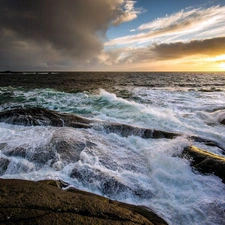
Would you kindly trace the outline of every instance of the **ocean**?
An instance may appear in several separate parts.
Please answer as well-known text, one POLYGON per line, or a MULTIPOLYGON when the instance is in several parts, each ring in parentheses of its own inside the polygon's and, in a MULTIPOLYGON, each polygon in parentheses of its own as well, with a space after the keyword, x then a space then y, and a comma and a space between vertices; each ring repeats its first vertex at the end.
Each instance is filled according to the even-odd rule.
POLYGON ((35 72, 13 73, 0 73, 0 112, 13 109, 39 107, 63 113, 75 114, 93 120, 99 121, 99 126, 88 128, 14 125, 0 122, 0 159, 7 159, 9 163, 5 170, 0 170, 0 177, 5 179, 12 178, 32 180, 53 179, 60 179, 77 188, 102 195, 120 201, 150 207, 166 220, 170 225, 225 225, 225 186, 220 178, 212 174, 203 175, 190 166, 190 159, 179 157, 185 147, 192 145, 199 147, 213 153, 224 156, 224 152, 219 147, 207 145, 190 140, 189 136, 193 135, 215 141, 225 149, 225 126, 220 123, 225 117, 225 73, 215 73, 153 72, 149 73, 135 72, 70 72, 66 73, 48 72, 35 72), (137 134, 123 136, 115 132, 108 132, 100 126, 102 121, 125 124, 132 126, 179 133, 183 135, 170 139, 162 138, 156 139, 144 139, 137 134))

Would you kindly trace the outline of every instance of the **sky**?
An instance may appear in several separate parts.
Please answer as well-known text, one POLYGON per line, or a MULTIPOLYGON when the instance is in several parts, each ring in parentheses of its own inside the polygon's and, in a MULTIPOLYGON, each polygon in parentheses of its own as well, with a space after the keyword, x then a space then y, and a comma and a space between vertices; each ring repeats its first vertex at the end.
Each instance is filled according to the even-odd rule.
POLYGON ((20 0, 0 0, 0 71, 10 70, 25 71, 225 71, 225 0, 219 0, 120 0, 20 0))

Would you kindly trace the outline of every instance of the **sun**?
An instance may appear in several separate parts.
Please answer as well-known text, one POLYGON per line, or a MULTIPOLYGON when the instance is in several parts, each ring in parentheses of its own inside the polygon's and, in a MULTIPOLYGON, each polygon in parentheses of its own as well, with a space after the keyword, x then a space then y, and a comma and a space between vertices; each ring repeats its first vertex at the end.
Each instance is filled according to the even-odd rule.
POLYGON ((221 62, 219 65, 220 69, 223 71, 225 71, 225 62, 221 62))
POLYGON ((211 64, 216 70, 217 71, 225 71, 225 54, 221 55, 220 55, 213 57, 209 57, 205 59, 205 61, 211 64))

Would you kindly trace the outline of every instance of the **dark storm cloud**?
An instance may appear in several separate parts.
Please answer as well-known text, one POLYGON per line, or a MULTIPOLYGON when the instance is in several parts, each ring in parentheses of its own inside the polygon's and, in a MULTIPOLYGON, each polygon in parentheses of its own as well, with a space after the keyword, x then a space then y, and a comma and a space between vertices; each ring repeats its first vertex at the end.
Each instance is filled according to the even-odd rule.
POLYGON ((172 43, 168 44, 164 44, 156 45, 152 48, 151 49, 157 58, 165 60, 169 59, 182 58, 187 56, 196 55, 200 55, 215 56, 223 54, 225 54, 225 37, 219 37, 215 38, 202 40, 194 40, 187 43, 181 42, 172 43))
POLYGON ((0 69, 6 69, 10 67, 25 68, 34 68, 33 66, 49 65, 62 66, 67 62, 71 67, 73 63, 77 61, 77 65, 82 60, 88 60, 92 57, 96 56, 102 49, 102 40, 110 23, 123 13, 118 7, 124 1, 118 0, 30 0, 0 0, 0 69))

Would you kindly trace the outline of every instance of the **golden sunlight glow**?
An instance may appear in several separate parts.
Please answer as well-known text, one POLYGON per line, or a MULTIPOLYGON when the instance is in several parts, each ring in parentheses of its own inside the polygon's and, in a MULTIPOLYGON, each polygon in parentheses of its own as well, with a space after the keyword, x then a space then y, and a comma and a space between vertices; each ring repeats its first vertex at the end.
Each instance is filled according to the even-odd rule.
POLYGON ((207 58, 206 62, 207 61, 212 62, 225 61, 225 54, 224 54, 222 55, 221 55, 214 57, 207 58))
POLYGON ((223 54, 224 55, 215 56, 217 57, 212 57, 205 59, 205 61, 211 64, 217 65, 216 66, 216 70, 219 71, 225 71, 225 55, 223 54))
POLYGON ((220 67, 222 71, 225 71, 225 62, 223 62, 219 64, 219 68, 220 67))
POLYGON ((167 69, 169 70, 173 70, 188 71, 225 71, 225 55, 221 55, 213 57, 206 57, 203 55, 201 56, 195 56, 187 57, 182 59, 172 60, 169 62, 170 66, 171 67, 167 69))

